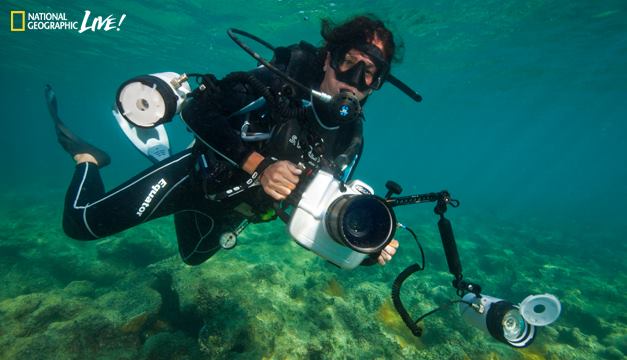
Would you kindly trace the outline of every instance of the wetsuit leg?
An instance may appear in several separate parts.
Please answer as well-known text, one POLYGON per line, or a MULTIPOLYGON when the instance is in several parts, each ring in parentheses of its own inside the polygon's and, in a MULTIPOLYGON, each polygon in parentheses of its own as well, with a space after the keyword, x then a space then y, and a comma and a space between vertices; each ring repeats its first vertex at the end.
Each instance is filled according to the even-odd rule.
POLYGON ((204 194, 219 185, 211 181, 212 177, 223 178, 223 171, 229 171, 220 166, 211 152, 205 152, 202 159, 199 163, 203 168, 205 184, 202 176, 197 183, 198 189, 192 192, 188 192, 185 203, 190 205, 187 209, 175 212, 174 218, 180 256, 185 263, 192 265, 200 264, 221 249, 220 238, 224 233, 234 231, 244 220, 244 216, 233 210, 233 203, 211 201, 205 198, 204 194))
POLYGON ((244 219, 242 215, 232 210, 220 209, 214 208, 212 209, 208 208, 204 211, 193 211, 187 210, 175 214, 175 223, 180 255, 184 262, 190 265, 196 265, 202 263, 221 249, 220 242, 220 238, 224 233, 233 231, 241 224, 244 219))
POLYGON ((114 234, 152 219, 175 213, 175 223, 180 255, 184 262, 190 265, 196 265, 205 261, 220 249, 219 239, 223 233, 235 230, 244 219, 242 215, 221 204, 205 199, 201 181, 194 174, 195 170, 196 156, 190 151, 185 151, 155 165, 109 192, 105 193, 104 186, 97 166, 88 163, 78 164, 66 196, 63 220, 63 228, 67 235, 77 240, 91 240, 114 234))
POLYGON ((63 228, 68 236, 81 240, 91 240, 117 233, 146 221, 189 208, 185 201, 189 197, 188 192, 193 192, 194 185, 192 179, 195 160, 194 154, 188 150, 157 164, 112 190, 106 193, 97 166, 87 163, 78 164, 66 195, 63 222, 63 228))

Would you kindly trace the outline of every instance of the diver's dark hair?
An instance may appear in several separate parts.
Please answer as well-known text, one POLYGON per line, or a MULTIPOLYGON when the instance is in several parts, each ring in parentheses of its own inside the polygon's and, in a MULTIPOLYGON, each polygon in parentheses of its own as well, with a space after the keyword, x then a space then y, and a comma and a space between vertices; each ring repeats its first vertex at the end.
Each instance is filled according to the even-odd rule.
POLYGON ((397 48, 392 32, 387 28, 384 23, 371 13, 354 17, 338 25, 327 19, 322 19, 321 26, 321 36, 326 40, 321 52, 325 56, 326 52, 341 47, 349 47, 353 45, 370 43, 376 38, 383 42, 384 54, 388 63, 400 61, 400 58, 395 57, 397 48))

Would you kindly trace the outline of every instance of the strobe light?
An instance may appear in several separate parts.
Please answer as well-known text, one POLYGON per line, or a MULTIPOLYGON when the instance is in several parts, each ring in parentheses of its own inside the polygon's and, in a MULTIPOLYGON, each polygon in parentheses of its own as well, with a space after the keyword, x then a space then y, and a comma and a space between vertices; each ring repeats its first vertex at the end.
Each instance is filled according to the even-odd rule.
POLYGON ((477 296, 470 292, 463 297, 464 302, 460 303, 460 311, 464 319, 472 325, 488 333, 496 339, 513 347, 520 348, 526 347, 532 343, 536 334, 536 327, 549 325, 557 319, 561 311, 561 306, 559 301, 555 296, 548 294, 528 296, 524 301, 517 305, 505 300, 485 295, 477 296))
POLYGON ((181 111, 184 106, 187 95, 192 91, 187 81, 187 75, 182 75, 172 72, 165 72, 140 76, 127 80, 119 87, 112 113, 121 129, 128 138, 138 150, 152 161, 156 163, 170 157, 170 146, 164 123, 171 121, 173 117, 181 111))
POLYGON ((173 72, 166 72, 140 76, 128 80, 119 87, 116 98, 116 105, 119 112, 126 120, 137 126, 144 128, 151 128, 170 121, 174 116, 180 112, 186 97, 191 91, 190 85, 187 82, 187 77, 185 74, 181 75, 173 72))

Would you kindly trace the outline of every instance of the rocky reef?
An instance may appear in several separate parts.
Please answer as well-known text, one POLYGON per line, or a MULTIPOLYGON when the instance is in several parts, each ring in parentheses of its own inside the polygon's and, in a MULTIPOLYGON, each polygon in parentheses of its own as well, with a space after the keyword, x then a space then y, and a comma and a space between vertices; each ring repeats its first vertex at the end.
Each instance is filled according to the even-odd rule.
MULTIPOLYGON (((624 359, 627 352, 627 296, 625 292, 625 246, 614 239, 615 233, 602 234, 594 229, 553 229, 531 221, 514 223, 473 215, 452 215, 466 277, 483 285, 484 292, 518 302, 531 293, 553 293, 561 299, 564 313, 554 325, 541 329, 536 341, 526 349, 511 349, 462 322, 455 307, 429 316, 420 324, 425 333, 416 339, 398 317, 390 299, 391 284, 398 273, 417 260, 416 246, 408 235, 400 232, 401 250, 388 266, 362 267, 352 271, 340 270, 291 242, 281 223, 254 225, 245 230, 234 250, 223 250, 206 263, 195 267, 185 266, 178 257, 171 218, 160 219, 106 239, 90 242, 78 242, 65 237, 60 228, 58 198, 27 208, 4 210, 0 222, 0 320, 0 359, 404 359, 624 359)), ((416 229, 427 256, 427 269, 410 278, 403 287, 403 300, 414 318, 455 297, 434 220, 404 211, 402 220, 416 229)), ((15 203, 17 195, 8 194, 2 199, 4 204, 15 203)))

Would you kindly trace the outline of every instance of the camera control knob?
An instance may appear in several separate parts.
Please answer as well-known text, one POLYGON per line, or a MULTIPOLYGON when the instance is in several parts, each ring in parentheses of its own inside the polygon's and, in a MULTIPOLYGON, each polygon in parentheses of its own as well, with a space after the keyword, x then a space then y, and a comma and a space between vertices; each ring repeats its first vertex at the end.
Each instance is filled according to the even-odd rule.
POLYGON ((387 194, 386 194, 385 198, 388 199, 390 198, 392 194, 399 195, 402 191, 402 187, 397 183, 393 181, 389 180, 390 181, 387 181, 385 185, 388 190, 387 194))

